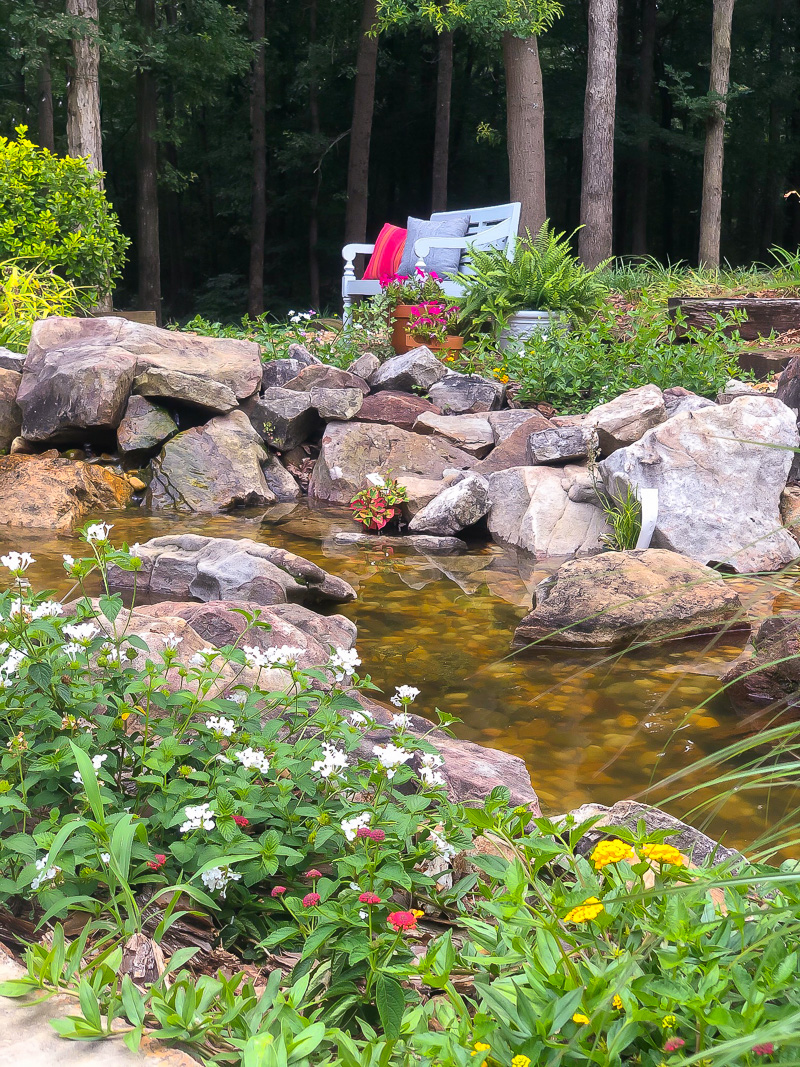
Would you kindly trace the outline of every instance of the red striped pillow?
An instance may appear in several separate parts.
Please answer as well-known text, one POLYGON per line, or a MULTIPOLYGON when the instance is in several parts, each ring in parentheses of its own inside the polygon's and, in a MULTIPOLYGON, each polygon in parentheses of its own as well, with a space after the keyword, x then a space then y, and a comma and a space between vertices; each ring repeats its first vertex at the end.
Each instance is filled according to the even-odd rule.
POLYGON ((402 258, 406 240, 407 229, 387 223, 382 228, 375 243, 375 247, 363 277, 367 280, 378 280, 384 276, 396 274, 398 268, 402 258))

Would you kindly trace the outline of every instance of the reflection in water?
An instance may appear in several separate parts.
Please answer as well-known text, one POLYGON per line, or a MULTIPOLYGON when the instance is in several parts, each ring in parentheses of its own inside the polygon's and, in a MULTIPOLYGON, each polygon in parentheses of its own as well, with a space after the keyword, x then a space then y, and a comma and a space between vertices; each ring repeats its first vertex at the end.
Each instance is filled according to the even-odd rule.
MULTIPOLYGON (((101 517, 114 522, 113 541, 135 543, 168 533, 191 532, 224 537, 247 537, 291 549, 349 581, 359 593, 356 602, 337 609, 357 623, 363 668, 388 695, 396 685, 412 684, 420 688, 419 713, 439 708, 462 719, 458 735, 524 757, 545 811, 557 813, 590 801, 610 803, 636 794, 666 776, 723 747, 743 731, 740 722, 723 697, 714 697, 720 672, 741 653, 743 635, 685 641, 623 654, 539 648, 512 654, 510 644, 515 625, 530 606, 533 587, 553 568, 493 545, 469 546, 463 555, 439 557, 414 554, 403 549, 336 544, 335 532, 355 528, 346 509, 311 510, 303 503, 226 516, 174 516, 133 509, 101 517)), ((731 844, 747 844, 795 802, 793 788, 776 797, 751 792, 734 795, 715 816, 708 829, 731 844)), ((37 589, 46 584, 64 595, 69 587, 61 563, 62 553, 84 554, 76 536, 0 528, 0 550, 31 550, 38 563, 29 573, 37 589)), ((736 583, 754 614, 770 613, 773 596, 742 579, 736 583)), ((800 606, 791 586, 781 588, 781 609, 800 606)), ((672 804, 675 815, 690 810, 690 802, 672 804)))

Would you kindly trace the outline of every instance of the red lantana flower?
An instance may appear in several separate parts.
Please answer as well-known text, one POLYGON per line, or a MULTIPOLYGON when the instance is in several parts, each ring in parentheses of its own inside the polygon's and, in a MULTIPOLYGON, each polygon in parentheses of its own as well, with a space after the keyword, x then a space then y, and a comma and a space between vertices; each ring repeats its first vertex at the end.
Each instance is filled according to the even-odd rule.
POLYGON ((381 829, 375 829, 369 830, 368 828, 368 835, 370 839, 376 842, 383 842, 386 836, 385 832, 381 829))
POLYGON ((357 829, 356 834, 356 838, 371 838, 371 831, 368 827, 362 826, 357 829))
POLYGON ((410 911, 399 911, 390 913, 387 917, 387 921, 397 932, 416 929, 417 924, 417 917, 410 911))
POLYGON ((147 866, 154 870, 158 870, 165 865, 167 857, 163 854, 155 854, 154 860, 147 862, 147 866))
POLYGON ((775 1050, 775 1045, 770 1042, 759 1044, 753 1046, 752 1052, 757 1055, 769 1056, 774 1054, 775 1050))
POLYGON ((315 906, 319 904, 321 899, 319 894, 315 892, 312 892, 305 895, 302 900, 303 907, 307 908, 315 906))
POLYGON ((278 885, 274 887, 271 891, 271 897, 276 898, 282 896, 286 891, 286 887, 278 885))
POLYGON ((322 877, 322 873, 316 869, 312 868, 305 873, 304 877, 308 879, 317 879, 322 877))
POLYGON ((243 816, 239 815, 233 815, 232 817, 235 824, 241 828, 245 827, 249 825, 249 819, 243 816))
POLYGON ((678 1050, 685 1046, 685 1040, 679 1037, 674 1037, 666 1040, 664 1047, 664 1051, 669 1052, 673 1052, 678 1050))
POLYGON ((361 904, 374 905, 381 903, 381 898, 372 892, 365 892, 360 894, 358 899, 361 904))

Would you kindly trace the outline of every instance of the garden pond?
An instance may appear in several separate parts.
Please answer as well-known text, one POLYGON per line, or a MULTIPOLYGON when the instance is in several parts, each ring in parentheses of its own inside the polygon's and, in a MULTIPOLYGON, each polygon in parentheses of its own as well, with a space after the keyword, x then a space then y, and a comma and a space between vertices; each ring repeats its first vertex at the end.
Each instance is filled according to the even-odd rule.
MULTIPOLYGON (((336 535, 356 530, 347 509, 310 509, 305 502, 218 516, 181 516, 135 509, 95 517, 113 522, 112 542, 131 544, 174 532, 254 539, 292 550, 347 580, 359 593, 356 602, 334 608, 356 622, 362 668, 386 694, 405 683, 422 690, 414 709, 423 715, 437 707, 463 721, 455 726, 456 735, 524 758, 545 813, 556 814, 589 802, 608 804, 636 796, 656 804, 680 790, 714 777, 714 768, 693 772, 669 789, 653 786, 749 732, 719 690, 719 674, 742 651, 743 633, 655 645, 620 654, 539 647, 515 652, 510 648, 514 628, 530 607, 533 588, 556 564, 538 562, 496 545, 475 544, 460 556, 423 556, 404 548, 339 543, 336 535)), ((733 847, 749 844, 799 802, 793 786, 781 792, 741 791, 693 815, 705 793, 671 801, 667 807, 733 847)), ((11 533, 0 528, 0 550, 31 550, 38 564, 30 573, 36 588, 50 587, 63 596, 69 589, 61 554, 84 555, 85 545, 74 535, 29 531, 11 533)), ((752 614, 760 618, 776 610, 800 608, 800 586, 782 577, 780 585, 735 577, 736 586, 752 614)))

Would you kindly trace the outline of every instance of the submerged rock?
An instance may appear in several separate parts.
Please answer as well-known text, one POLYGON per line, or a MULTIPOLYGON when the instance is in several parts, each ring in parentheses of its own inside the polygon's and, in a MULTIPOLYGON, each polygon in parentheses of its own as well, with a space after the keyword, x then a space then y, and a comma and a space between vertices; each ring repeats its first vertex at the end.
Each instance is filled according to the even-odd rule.
POLYGON ((262 467, 275 466, 279 462, 265 448, 259 436, 242 411, 234 411, 227 415, 214 418, 205 425, 184 431, 168 442, 152 464, 153 474, 147 494, 147 506, 155 508, 170 508, 176 510, 214 513, 240 506, 256 506, 299 497, 300 489, 285 469, 277 480, 285 488, 282 497, 269 485, 262 467))
POLYGON ((53 450, 37 455, 16 454, 0 458, 0 524, 39 529, 71 530, 94 511, 105 511, 124 507, 131 499, 132 489, 128 482, 101 465, 70 461, 53 450))
POLYGON ((349 545, 354 544, 381 549, 407 549, 424 554, 439 555, 448 555, 465 551, 466 547, 465 542, 453 536, 436 536, 425 534, 405 534, 393 536, 377 534, 354 530, 355 531, 337 531, 331 538, 332 543, 338 545, 349 545))
POLYGON ((564 563, 556 573, 537 586, 533 610, 518 625, 513 642, 518 646, 534 642, 575 647, 623 647, 638 641, 659 641, 681 639, 693 634, 709 633, 730 627, 748 628, 739 596, 718 572, 670 551, 650 549, 642 551, 608 552, 564 563))
POLYGON ((356 492, 364 487, 366 475, 375 472, 388 472, 402 484, 406 475, 419 476, 429 479, 440 479, 446 468, 466 469, 474 465, 475 459, 443 440, 405 431, 391 425, 355 421, 346 423, 332 423, 327 426, 309 486, 309 498, 334 503, 349 504, 356 492))
POLYGON ((721 679, 726 686, 726 694, 739 712, 745 714, 769 709, 770 714, 787 709, 796 716, 800 707, 800 613, 786 612, 767 618, 755 632, 745 652, 721 679))
POLYGON ((647 432, 639 442, 615 452, 599 465, 606 488, 618 494, 640 486, 658 489, 658 517, 651 545, 673 550, 704 563, 721 563, 741 572, 776 570, 800 556, 798 545, 781 525, 779 503, 799 439, 794 414, 783 403, 771 397, 739 397, 726 406, 683 412, 647 432))
POLYGON ((247 600, 266 605, 302 600, 344 602, 355 599, 355 593, 350 585, 311 562, 288 551, 244 538, 236 539, 206 537, 190 534, 153 538, 138 548, 142 566, 136 574, 111 567, 109 581, 116 588, 125 589, 134 587, 178 599, 193 598, 204 602, 219 600, 247 600))

